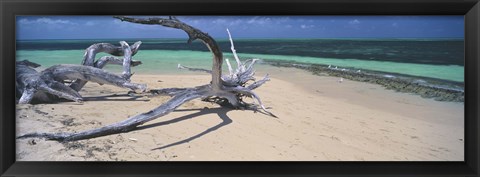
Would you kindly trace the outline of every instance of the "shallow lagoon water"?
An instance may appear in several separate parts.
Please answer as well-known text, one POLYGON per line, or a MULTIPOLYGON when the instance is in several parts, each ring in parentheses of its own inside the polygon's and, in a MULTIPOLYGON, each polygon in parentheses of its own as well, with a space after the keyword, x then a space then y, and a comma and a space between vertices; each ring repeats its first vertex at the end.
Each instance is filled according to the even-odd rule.
MULTIPOLYGON (((464 82, 464 46, 463 39, 238 39, 234 41, 236 49, 242 59, 257 58, 273 61, 278 60, 312 64, 319 64, 353 68, 357 70, 370 70, 390 73, 393 75, 400 74, 460 82, 464 82)), ((200 68, 211 68, 211 55, 203 44, 197 41, 187 45, 185 39, 128 39, 127 42, 132 43, 136 41, 143 41, 140 49, 134 59, 141 60, 144 64, 132 69, 139 73, 160 74, 171 73, 178 74, 185 73, 177 69, 178 64, 200 68)), ((38 63, 45 67, 57 64, 80 64, 84 53, 84 49, 95 43, 104 42, 118 44, 119 39, 92 39, 90 40, 47 40, 17 41, 17 60, 27 59, 38 63)), ((224 58, 229 58, 234 61, 230 49, 230 42, 225 39, 216 40, 224 53, 224 58)), ((120 71, 121 67, 115 66, 106 66, 108 70, 120 71)), ((107 54, 98 54, 98 58, 107 54)), ((261 68, 262 64, 256 67, 261 68)))
MULTIPOLYGON (((335 66, 378 71, 433 78, 452 81, 464 82, 464 67, 457 65, 434 65, 411 63, 403 63, 387 61, 377 61, 353 59, 341 59, 283 55, 252 54, 238 53, 242 59, 258 58, 259 59, 291 61, 305 63, 330 65, 335 66)), ((160 74, 165 74, 169 73, 182 74, 177 70, 177 65, 181 64, 185 66, 210 69, 212 58, 209 52, 182 50, 141 50, 132 58, 142 61, 143 64, 132 70, 139 73, 160 74)), ((22 60, 26 59, 41 64, 43 68, 59 64, 80 64, 85 50, 17 50, 17 60, 22 60)), ((109 65, 107 69, 115 71, 120 71, 121 67, 109 65)), ((231 53, 225 53, 223 58, 229 58, 231 62, 235 62, 231 53)), ((97 57, 105 56, 107 54, 98 54, 97 57)))

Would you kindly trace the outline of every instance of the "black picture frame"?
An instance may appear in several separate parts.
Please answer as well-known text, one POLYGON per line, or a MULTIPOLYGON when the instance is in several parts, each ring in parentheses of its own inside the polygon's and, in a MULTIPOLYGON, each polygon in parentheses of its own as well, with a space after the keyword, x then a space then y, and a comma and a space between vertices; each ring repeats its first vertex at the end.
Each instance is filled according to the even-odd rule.
POLYGON ((0 96, 1 100, 0 114, 0 172, 1 176, 300 176, 304 175, 315 176, 370 176, 374 175, 387 176, 479 176, 479 131, 480 125, 478 119, 479 97, 478 90, 479 86, 480 32, 480 4, 478 0, 322 0, 234 0, 227 1, 221 0, 205 0, 201 1, 189 0, 163 0, 159 1, 143 0, 106 0, 102 1, 86 0, 0 0, 1 20, 0 24, 1 34, 0 55, 1 76, 0 83, 1 87, 0 96), (15 100, 14 96, 15 54, 15 15, 465 15, 465 162, 459 162, 15 162, 15 100))

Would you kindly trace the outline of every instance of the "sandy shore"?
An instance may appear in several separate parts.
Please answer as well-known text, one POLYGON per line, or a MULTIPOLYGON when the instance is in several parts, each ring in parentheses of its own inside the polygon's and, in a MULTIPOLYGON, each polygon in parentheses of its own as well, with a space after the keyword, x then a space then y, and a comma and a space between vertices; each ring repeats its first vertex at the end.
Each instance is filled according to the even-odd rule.
MULTIPOLYGON (((176 111, 146 124, 144 128, 132 132, 67 143, 61 143, 39 139, 27 139, 17 140, 17 161, 166 161, 170 160, 183 161, 235 160, 300 161, 464 161, 464 103, 442 102, 422 98, 419 96, 387 90, 377 85, 346 80, 338 82, 339 78, 326 76, 314 76, 307 72, 293 68, 262 67, 263 71, 258 71, 257 76, 261 77, 266 72, 270 73, 272 80, 255 91, 278 118, 276 119, 263 114, 250 111, 231 110, 197 100, 186 103, 176 111)), ((85 98, 85 102, 81 104, 70 102, 55 104, 17 105, 17 135, 34 132, 75 132, 99 127, 123 120, 130 116, 149 111, 169 99, 169 97, 129 97, 126 90, 111 86, 88 83, 81 93, 85 98)), ((132 82, 148 84, 149 88, 190 87, 206 84, 211 80, 209 75, 192 73, 192 75, 147 75, 135 74, 132 78, 132 82)))

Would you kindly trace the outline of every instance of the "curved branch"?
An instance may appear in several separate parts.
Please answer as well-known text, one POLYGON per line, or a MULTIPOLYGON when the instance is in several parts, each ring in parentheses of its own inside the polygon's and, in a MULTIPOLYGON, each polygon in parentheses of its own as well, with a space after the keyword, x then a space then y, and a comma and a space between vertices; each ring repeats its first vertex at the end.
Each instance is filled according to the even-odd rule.
MULTIPOLYGON (((116 46, 112 44, 108 43, 97 43, 88 47, 85 51, 84 57, 81 64, 83 65, 90 66, 94 66, 96 53, 97 54, 103 52, 115 56, 124 56, 124 51, 122 47, 123 46, 116 46)), ((133 56, 137 53, 139 48, 142 43, 141 41, 136 41, 131 47, 132 56, 133 56)))
POLYGON ((130 80, 131 75, 132 77, 130 66, 132 58, 132 51, 130 47, 127 42, 123 41, 120 41, 120 43, 122 47, 124 53, 123 68, 124 70, 122 74, 122 77, 128 80, 130 80))
MULTIPOLYGON (((125 51, 122 46, 116 46, 112 44, 108 43, 97 43, 88 47, 85 51, 85 53, 82 61, 81 64, 87 66, 95 66, 96 61, 95 60, 96 54, 103 52, 115 56, 123 56, 125 55, 125 51)), ((77 91, 79 91, 84 87, 87 82, 88 81, 81 80, 77 80, 69 85, 71 88, 77 91)), ((133 56, 137 53, 140 46, 142 42, 141 41, 137 41, 137 42, 133 44, 130 48, 131 48, 131 56, 133 56)))
POLYGON ((180 29, 186 32, 189 37, 188 44, 197 39, 201 40, 209 49, 213 55, 212 78, 212 88, 215 90, 220 90, 222 82, 221 77, 221 70, 223 59, 223 55, 219 47, 214 39, 209 35, 189 25, 182 22, 176 18, 172 17, 168 18, 145 18, 147 19, 139 18, 135 18, 123 16, 117 16, 113 17, 123 21, 134 23, 152 25, 159 25, 172 28, 180 29))
MULTIPOLYGON (((101 69, 105 67, 108 64, 123 65, 124 60, 123 58, 119 58, 111 56, 104 56, 94 62, 94 67, 101 69)), ((137 60, 131 60, 131 63, 130 63, 132 67, 138 66, 138 65, 142 64, 142 62, 137 60)))

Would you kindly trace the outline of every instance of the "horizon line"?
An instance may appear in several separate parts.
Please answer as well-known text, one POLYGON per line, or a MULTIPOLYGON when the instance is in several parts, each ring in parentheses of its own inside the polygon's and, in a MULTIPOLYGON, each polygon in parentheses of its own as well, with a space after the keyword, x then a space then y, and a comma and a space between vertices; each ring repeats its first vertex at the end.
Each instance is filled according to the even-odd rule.
MULTIPOLYGON (((238 37, 235 39, 250 39, 248 40, 257 39, 261 40, 264 39, 302 39, 300 40, 307 39, 464 39, 464 37, 327 37, 305 38, 283 38, 267 37, 263 38, 245 37, 238 37)), ((153 40, 157 39, 174 40, 189 40, 186 38, 146 38, 140 37, 138 38, 50 38, 20 39, 16 39, 16 41, 40 40, 119 40, 138 39, 151 39, 153 40)), ((229 38, 218 38, 215 40, 229 40, 229 38)))

